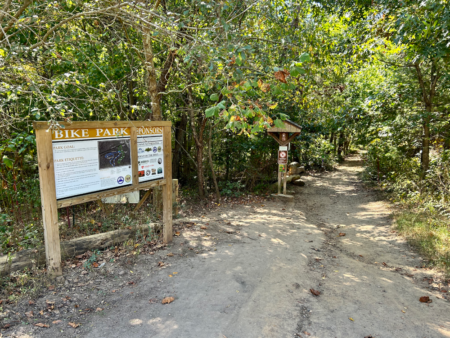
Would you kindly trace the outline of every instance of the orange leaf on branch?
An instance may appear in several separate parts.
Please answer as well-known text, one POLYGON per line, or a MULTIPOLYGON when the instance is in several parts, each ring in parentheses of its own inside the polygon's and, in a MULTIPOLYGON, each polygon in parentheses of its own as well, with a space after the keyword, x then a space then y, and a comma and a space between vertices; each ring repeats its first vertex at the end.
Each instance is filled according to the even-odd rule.
POLYGON ((274 75, 276 79, 283 83, 287 83, 286 78, 286 77, 290 75, 291 74, 287 71, 285 70, 282 70, 275 72, 274 75))

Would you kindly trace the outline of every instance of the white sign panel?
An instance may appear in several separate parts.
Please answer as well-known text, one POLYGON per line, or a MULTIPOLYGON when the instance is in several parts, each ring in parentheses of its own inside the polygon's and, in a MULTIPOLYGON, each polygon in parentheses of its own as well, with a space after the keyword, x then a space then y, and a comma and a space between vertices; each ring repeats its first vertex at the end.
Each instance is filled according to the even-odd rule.
POLYGON ((84 129, 62 130, 53 131, 52 138, 56 191, 57 200, 132 185, 132 168, 130 134, 130 128, 97 128, 95 129, 84 129))
POLYGON ((138 166, 139 182, 143 182, 160 179, 164 179, 164 160, 163 137, 163 127, 150 127, 144 128, 137 128, 138 166))

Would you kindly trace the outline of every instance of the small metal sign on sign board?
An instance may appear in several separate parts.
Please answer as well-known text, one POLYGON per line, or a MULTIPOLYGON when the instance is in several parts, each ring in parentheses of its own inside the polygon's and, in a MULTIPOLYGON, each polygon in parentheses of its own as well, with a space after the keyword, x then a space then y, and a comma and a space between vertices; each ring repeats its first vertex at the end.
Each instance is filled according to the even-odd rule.
POLYGON ((279 150, 278 155, 278 164, 287 164, 288 156, 288 152, 285 150, 279 150))

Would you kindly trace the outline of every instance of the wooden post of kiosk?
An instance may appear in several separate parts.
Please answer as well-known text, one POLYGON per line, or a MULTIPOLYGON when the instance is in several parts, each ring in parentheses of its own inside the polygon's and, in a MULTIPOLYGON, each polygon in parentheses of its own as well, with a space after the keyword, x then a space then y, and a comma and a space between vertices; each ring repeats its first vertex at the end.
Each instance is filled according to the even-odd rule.
POLYGON ((283 128, 275 127, 268 129, 268 134, 275 139, 280 146, 278 153, 278 195, 281 195, 281 184, 283 184, 283 195, 286 195, 287 191, 287 175, 288 153, 288 145, 296 136, 300 135, 301 127, 290 120, 286 120, 282 122, 284 124, 283 128))
POLYGON ((281 146, 279 147, 278 156, 278 173, 279 171, 278 178, 278 194, 282 193, 281 192, 281 184, 283 184, 283 194, 287 195, 286 194, 286 168, 288 160, 288 147, 286 146, 281 146))
MULTIPOLYGON (((57 209, 140 190, 145 190, 159 186, 163 186, 163 239, 164 243, 172 242, 172 161, 171 122, 165 121, 132 121, 120 122, 109 121, 105 122, 75 122, 62 126, 61 130, 52 131, 46 122, 33 122, 36 133, 36 137, 45 245, 48 275, 57 276, 62 275, 60 241, 57 209), (87 171, 85 165, 91 166, 89 173, 93 172, 100 180, 89 183, 78 182, 78 176, 74 176, 73 180, 62 171, 55 175, 55 162, 69 165, 77 175, 86 176, 87 171), (115 148, 107 148, 107 152, 119 153, 126 161, 117 166, 116 157, 107 157, 102 153, 100 144, 115 148), (144 170, 144 164, 151 168, 150 161, 145 161, 148 156, 155 156, 160 166, 155 165, 155 169, 144 170), (80 145, 90 140, 97 141, 90 149, 80 145), (148 144, 157 146, 145 150, 145 138, 151 138, 148 144), (64 176, 64 181, 59 181, 65 189, 57 191, 57 181, 64 176), (154 155, 147 155, 141 158, 145 162, 140 163, 140 153, 154 155), (100 134, 108 132, 107 136, 103 142, 100 134), (84 189, 82 193, 74 194, 76 189, 84 189), (65 148, 71 148, 72 153, 66 153, 65 148), (98 158, 98 162, 92 163, 92 158, 98 158), (139 150, 138 139, 143 145, 139 150), (115 184, 105 188, 104 184, 115 184), (73 155, 74 148, 79 154, 73 155), (116 140, 123 140, 118 145, 116 140), (91 163, 84 159, 85 155, 91 163), (90 185, 96 185, 95 189, 90 185), (163 159, 164 163, 159 162, 163 159)), ((142 205, 144 200, 137 205, 142 205)), ((144 198, 148 197, 147 193, 144 198)))
POLYGON ((164 172, 166 183, 163 189, 163 222, 164 226, 163 231, 163 239, 164 243, 171 243, 173 235, 172 224, 172 208, 173 204, 172 199, 172 153, 171 130, 171 126, 166 126, 163 131, 164 153, 164 172))
POLYGON ((47 269, 49 276, 62 276, 60 241, 58 222, 57 202, 56 197, 55 180, 52 141, 52 133, 44 129, 38 129, 36 132, 36 138, 38 162, 42 212, 47 269))

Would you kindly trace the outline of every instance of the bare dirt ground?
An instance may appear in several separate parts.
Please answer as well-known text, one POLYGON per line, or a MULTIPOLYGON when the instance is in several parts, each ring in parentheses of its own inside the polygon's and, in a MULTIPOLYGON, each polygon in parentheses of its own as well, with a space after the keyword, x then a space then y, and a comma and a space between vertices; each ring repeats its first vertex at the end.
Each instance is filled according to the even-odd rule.
POLYGON ((223 338, 280 337, 406 337, 413 338, 450 337, 450 302, 446 299, 448 286, 441 284, 435 271, 423 267, 423 260, 392 229, 392 210, 371 191, 364 187, 357 174, 363 169, 357 158, 351 158, 332 173, 304 177, 307 186, 290 188, 296 191, 294 203, 286 204, 276 201, 258 204, 220 208, 196 218, 178 220, 185 228, 171 245, 151 255, 140 255, 131 266, 108 262, 101 268, 82 274, 79 269, 65 275, 65 280, 52 291, 28 307, 35 314, 26 320, 11 307, 3 309, 11 319, 22 323, 2 332, 5 337, 170 337, 223 338), (160 302, 166 297, 173 297, 175 301, 164 305, 160 302), (430 296, 431 303, 418 302, 421 296, 430 296), (49 328, 36 328, 35 323, 45 323, 49 328), (318 296, 312 295, 310 288, 320 292, 318 296), (68 322, 81 325, 72 328, 68 322))

